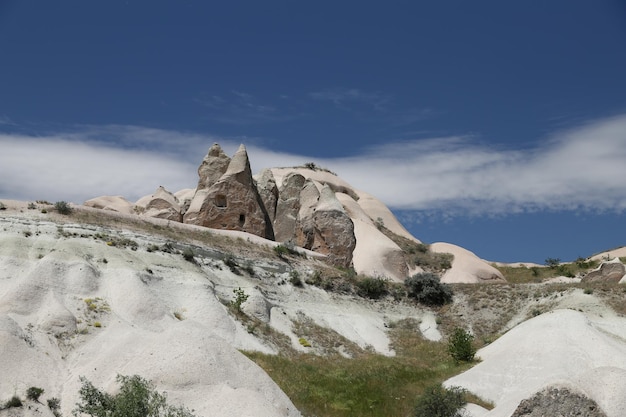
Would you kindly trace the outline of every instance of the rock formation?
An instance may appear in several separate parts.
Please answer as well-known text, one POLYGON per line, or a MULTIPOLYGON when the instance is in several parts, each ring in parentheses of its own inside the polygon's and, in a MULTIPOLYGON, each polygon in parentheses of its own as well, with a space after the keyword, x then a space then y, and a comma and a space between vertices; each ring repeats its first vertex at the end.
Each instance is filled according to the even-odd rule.
POLYGON ((276 210, 276 215, 274 223, 274 233, 276 241, 281 242, 289 241, 295 238, 295 231, 296 223, 300 207, 300 193, 305 182, 305 178, 301 175, 297 173, 291 173, 284 178, 281 187, 280 186, 276 210))
POLYGON ((136 206, 140 207, 143 211, 142 215, 150 217, 165 219, 178 222, 182 222, 181 208, 180 203, 176 196, 169 192, 164 187, 160 186, 152 195, 144 197, 137 202, 136 206))
POLYGON ((625 276, 626 272, 626 267, 620 262, 618 258, 615 258, 614 260, 607 262, 602 263, 599 268, 590 272, 582 278, 582 282, 595 282, 599 281, 614 282, 618 282, 625 276))
MULTIPOLYGON (((288 242, 326 255, 330 263, 347 268, 352 267, 359 273, 386 278, 401 282, 410 274, 423 271, 420 267, 416 267, 399 242, 403 239, 417 244, 422 243, 410 234, 383 203, 369 194, 356 190, 348 183, 328 170, 308 167, 272 168, 263 170, 253 178, 246 149, 242 145, 233 157, 229 158, 218 144, 213 144, 198 169, 198 181, 196 189, 186 189, 173 194, 163 189, 141 199, 134 206, 120 197, 101 197, 85 203, 130 214, 134 213, 212 228, 242 231, 280 242, 288 242)), ((455 253, 455 261, 443 278, 443 282, 503 282, 502 274, 470 252, 455 253)), ((449 244, 437 252, 445 252, 462 249, 449 244)))
POLYGON ((222 177, 227 170, 231 160, 223 151, 219 144, 215 143, 211 147, 198 169, 199 181, 198 180, 197 190, 203 190, 209 188, 222 177))
POLYGON ((352 262, 353 252, 356 245, 356 239, 354 233, 354 224, 329 186, 325 184, 320 192, 320 196, 315 209, 308 211, 313 215, 309 218, 300 219, 301 228, 296 228, 297 237, 296 244, 327 255, 330 263, 344 267, 349 267, 352 262))
POLYGON ((550 387, 521 402, 511 417, 532 417, 555 416, 563 416, 606 417, 606 415, 600 408, 597 403, 584 395, 572 391, 566 388, 550 387))
POLYGON ((243 231, 263 237, 272 239, 274 237, 272 228, 252 177, 249 160, 245 146, 241 145, 229 164, 226 171, 219 180, 205 190, 198 190, 188 210, 183 219, 184 223, 189 223, 212 228, 243 231))
POLYGON ((276 217, 276 212, 279 193, 278 192, 278 188, 274 177, 270 169, 263 169, 256 180, 256 184, 259 195, 271 222, 273 223, 276 217))

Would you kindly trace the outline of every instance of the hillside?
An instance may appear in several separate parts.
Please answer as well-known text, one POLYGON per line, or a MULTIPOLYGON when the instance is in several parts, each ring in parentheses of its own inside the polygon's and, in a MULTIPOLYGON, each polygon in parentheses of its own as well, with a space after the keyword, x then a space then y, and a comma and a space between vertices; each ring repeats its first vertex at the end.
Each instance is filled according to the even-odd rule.
POLYGON ((162 188, 132 204, 121 197, 98 197, 63 214, 49 202, 1 201, 0 209, 0 400, 3 404, 16 394, 25 401, 25 406, 0 410, 0 417, 70 415, 78 400, 82 376, 108 392, 116 391, 116 375, 138 375, 149 380, 175 404, 183 404, 199 416, 410 416, 417 398, 432 384, 468 389, 466 413, 475 417, 527 417, 592 407, 596 416, 624 417, 626 391, 622 382, 626 376, 626 310, 623 247, 572 263, 543 266, 491 264, 450 243, 425 244, 407 232, 388 209, 374 197, 355 189, 333 174, 312 165, 266 170, 252 179, 244 147, 231 160, 213 146, 199 169, 199 188, 171 193, 162 188), (403 279, 422 272, 439 276, 454 297, 440 305, 418 303, 403 279), (457 364, 448 354, 448 339, 458 327, 472 333, 478 361, 457 364), (24 393, 33 386, 45 390, 39 402, 26 400, 24 393), (251 196, 255 208, 243 212, 240 203, 251 196), (49 399, 59 399, 61 408, 55 411, 45 405, 49 399), (258 209, 257 217, 247 215, 258 209))
POLYGON ((173 402, 186 404, 200 415, 300 416, 296 407, 267 374, 238 351, 244 350, 283 355, 332 355, 357 358, 366 353, 402 358, 393 346, 401 346, 391 333, 396 323, 413 322, 411 333, 426 340, 438 340, 457 324, 474 329, 481 344, 509 329, 514 328, 479 352, 483 362, 447 383, 464 386, 497 406, 486 416, 508 416, 518 401, 553 383, 573 385, 604 407, 608 415, 617 416, 622 396, 598 396, 597 385, 612 382, 626 367, 624 303, 620 288, 597 284, 593 291, 583 290, 580 283, 476 284, 455 285, 455 303, 441 308, 429 308, 389 295, 377 301, 359 296, 342 273, 308 251, 308 256, 289 255, 281 259, 272 248, 278 244, 238 232, 218 231, 165 221, 78 207, 70 216, 58 215, 50 205, 29 210, 26 203, 6 202, 8 209, 1 212, 1 268, 2 354, 0 358, 6 376, 0 384, 0 395, 4 399, 33 385, 45 389, 45 398, 60 397, 63 415, 69 415, 76 402, 80 375, 100 386, 112 388, 116 374, 139 374, 155 382, 173 402), (228 306, 238 287, 251 297, 242 305, 244 314, 239 315, 228 306), (561 336, 549 330, 556 319, 570 323, 561 336), (344 288, 312 284, 313 277, 341 282, 344 288), (532 336, 540 340, 524 348, 520 341, 532 336), (543 351, 577 362, 557 362, 543 351), (505 375, 513 390, 496 380, 505 375), (183 257, 186 250, 194 252, 192 262, 183 257), (506 368, 506 364, 521 370, 518 374, 506 368), (295 275, 304 282, 296 286, 295 275))

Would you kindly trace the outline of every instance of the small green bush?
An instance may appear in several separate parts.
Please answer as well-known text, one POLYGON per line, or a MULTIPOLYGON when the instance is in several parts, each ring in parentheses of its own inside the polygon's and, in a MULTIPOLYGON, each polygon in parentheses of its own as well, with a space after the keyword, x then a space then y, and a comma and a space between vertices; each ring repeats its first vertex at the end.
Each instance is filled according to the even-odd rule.
POLYGON ((68 203, 64 201, 57 201, 59 202, 55 202, 54 206, 56 211, 60 214, 64 215, 68 215, 72 213, 74 211, 73 210, 69 203, 68 203))
POLYGON ((448 342, 448 350, 453 359, 458 362, 473 362, 476 351, 473 345, 473 336, 465 330, 461 328, 455 328, 448 342))
POLYGON ((551 268, 555 268, 559 266, 561 262, 562 261, 558 258, 547 258, 545 261, 545 265, 551 268))
POLYGON ((250 297, 244 291, 244 290, 239 287, 235 289, 234 288, 233 292, 235 295, 234 301, 233 299, 230 304, 234 307, 236 311, 240 312, 242 304, 250 297))
POLYGON ((182 253, 183 258, 187 261, 193 263, 195 263, 195 258, 194 260, 195 255, 194 251, 190 248, 185 248, 182 253))
POLYGON ((38 403, 39 397, 43 394, 44 390, 44 389, 37 387, 31 387, 27 389, 26 394, 27 398, 33 401, 37 401, 38 403))
POLYGON ((434 385, 427 388, 422 396, 418 400, 414 410, 414 417, 462 417, 461 408, 466 404, 465 397, 466 391, 459 387, 454 387, 446 388, 441 385, 434 385))
POLYGON ((47 400, 48 409, 49 408, 52 412, 52 414, 56 417, 61 417, 62 415, 60 411, 60 401, 58 398, 54 397, 47 400))
POLYGON ((79 391, 80 399, 73 411, 74 417, 79 417, 84 414, 95 417, 195 417, 187 408, 168 405, 165 395, 156 391, 154 385, 150 382, 137 375, 131 376, 125 376, 117 375, 117 381, 120 385, 120 391, 114 396, 99 390, 89 381, 81 376, 82 385, 79 391))
POLYGON ((294 286, 299 287, 303 287, 303 283, 297 270, 292 270, 290 274, 290 283, 294 286))
POLYGON ((22 407, 23 404, 22 403, 21 399, 16 395, 15 395, 5 403, 5 408, 9 408, 22 407))
POLYGON ((378 299, 387 293, 387 280, 379 277, 365 277, 357 282, 358 293, 362 296, 374 299, 378 299))
POLYGON ((406 279, 405 282, 409 296, 413 297, 419 302, 428 305, 440 306, 452 302, 453 296, 453 291, 449 285, 441 283, 439 277, 432 273, 419 273, 406 279))
POLYGON ((0 210, 6 210, 7 208, 5 204, 1 202, 0 203, 0 210))

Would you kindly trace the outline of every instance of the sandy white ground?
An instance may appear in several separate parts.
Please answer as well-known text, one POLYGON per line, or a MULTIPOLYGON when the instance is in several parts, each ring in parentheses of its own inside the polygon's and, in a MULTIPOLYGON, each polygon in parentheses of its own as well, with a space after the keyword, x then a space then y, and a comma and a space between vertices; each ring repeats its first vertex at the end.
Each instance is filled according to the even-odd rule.
POLYGON ((555 385, 568 387, 572 390, 580 392, 596 401, 609 417, 622 417, 626 408, 626 353, 626 318, 616 316, 591 295, 584 295, 580 292, 577 296, 589 297, 589 304, 596 304, 596 312, 583 313, 569 309, 562 309, 549 312, 522 323, 512 329, 497 340, 477 353, 483 361, 464 373, 446 381, 446 385, 463 387, 497 404, 492 411, 472 409, 473 416, 496 417, 509 417, 521 401, 546 387, 555 385))
POLYGON ((163 246, 165 239, 129 232, 118 232, 99 227, 74 224, 59 225, 51 220, 59 215, 26 209, 26 203, 16 203, 0 214, 0 370, 0 402, 34 385, 45 389, 44 401, 52 397, 62 398, 62 413, 69 416, 76 402, 80 376, 85 376, 97 386, 112 389, 117 374, 138 374, 155 382, 160 391, 165 391, 172 402, 185 404, 200 416, 300 416, 297 409, 265 372, 240 353, 242 349, 273 353, 273 348, 251 334, 231 315, 220 299, 232 300, 234 288, 240 287, 252 297, 244 305, 244 310, 266 320, 272 327, 290 336, 294 348, 303 350, 292 323, 305 317, 340 334, 364 348, 368 347, 386 355, 393 355, 386 330, 389 323, 410 317, 417 319, 424 315, 432 326, 422 329, 431 340, 441 337, 430 314, 416 307, 359 299, 328 293, 316 287, 296 288, 289 284, 277 285, 279 281, 288 282, 290 270, 275 257, 254 263, 256 277, 235 275, 218 259, 198 259, 198 265, 185 261, 181 255, 147 250, 150 245, 163 246), (98 233, 131 239, 138 243, 138 250, 107 245, 106 239, 94 238, 98 233), (97 308, 90 310, 87 299, 95 300, 97 308))

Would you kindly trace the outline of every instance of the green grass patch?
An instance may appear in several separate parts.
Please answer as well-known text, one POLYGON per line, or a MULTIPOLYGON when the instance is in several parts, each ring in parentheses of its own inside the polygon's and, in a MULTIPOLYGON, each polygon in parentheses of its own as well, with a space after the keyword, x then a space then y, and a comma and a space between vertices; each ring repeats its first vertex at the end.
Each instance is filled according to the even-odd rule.
POLYGON ((574 277, 581 273, 585 273, 598 266, 598 261, 585 261, 580 259, 575 262, 569 263, 562 263, 551 267, 545 266, 533 266, 529 267, 525 266, 493 266, 498 269, 509 283, 517 284, 526 283, 539 283, 547 279, 559 276, 574 277))
POLYGON ((467 369, 469 364, 456 364, 448 354, 446 344, 442 342, 432 342, 424 339, 415 331, 415 323, 407 325, 403 324, 394 325, 390 332, 397 357, 388 357, 370 352, 363 352, 355 358, 347 358, 339 355, 321 356, 310 354, 301 354, 289 356, 268 355, 256 352, 244 352, 247 356, 261 366, 283 390, 305 416, 332 417, 372 416, 389 417, 411 415, 417 399, 427 387, 439 383, 467 369))

